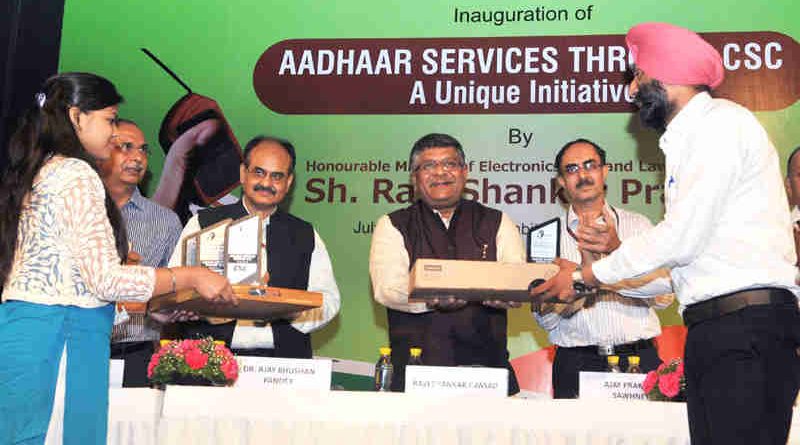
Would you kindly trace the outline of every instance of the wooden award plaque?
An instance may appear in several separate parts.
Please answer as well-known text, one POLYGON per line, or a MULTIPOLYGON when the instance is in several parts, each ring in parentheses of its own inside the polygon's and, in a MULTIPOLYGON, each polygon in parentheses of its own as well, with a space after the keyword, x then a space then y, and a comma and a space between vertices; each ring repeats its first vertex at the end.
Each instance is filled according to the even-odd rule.
POLYGON ((254 285, 234 285, 233 289, 239 301, 237 306, 209 302, 193 291, 189 290, 166 294, 154 297, 148 303, 148 312, 179 310, 191 311, 202 317, 210 317, 257 320, 267 320, 280 318, 294 312, 320 307, 323 300, 322 293, 283 288, 254 285))
POLYGON ((410 299, 420 301, 450 296, 469 301, 500 300, 505 301, 531 302, 529 289, 544 282, 559 271, 559 267, 553 264, 521 263, 505 263, 490 261, 447 260, 435 259, 420 259, 415 262, 410 274, 410 299))

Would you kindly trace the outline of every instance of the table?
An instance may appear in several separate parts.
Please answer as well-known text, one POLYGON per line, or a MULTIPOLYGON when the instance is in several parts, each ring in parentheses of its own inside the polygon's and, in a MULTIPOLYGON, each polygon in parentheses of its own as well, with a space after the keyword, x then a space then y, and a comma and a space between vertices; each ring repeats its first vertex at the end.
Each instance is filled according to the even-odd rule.
MULTIPOLYGON (((111 389, 108 444, 122 445, 191 444, 357 444, 436 445, 469 444, 682 445, 689 445, 685 403, 634 401, 568 400, 460 397, 443 398, 396 393, 355 392, 335 391, 326 393, 229 388, 170 386, 165 392, 147 389, 111 389)), ((788 443, 800 445, 800 432, 793 430, 788 443)))

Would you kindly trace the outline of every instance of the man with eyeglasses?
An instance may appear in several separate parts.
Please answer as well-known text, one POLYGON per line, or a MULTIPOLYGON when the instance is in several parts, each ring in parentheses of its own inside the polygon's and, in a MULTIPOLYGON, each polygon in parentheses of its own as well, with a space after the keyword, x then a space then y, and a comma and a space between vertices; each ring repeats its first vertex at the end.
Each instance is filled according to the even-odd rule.
POLYGON ((476 202, 462 198, 468 173, 462 146, 455 138, 445 134, 428 134, 414 144, 410 154, 411 182, 415 189, 416 202, 410 206, 381 217, 375 226, 370 253, 370 271, 375 301, 387 307, 389 335, 394 366, 393 391, 403 391, 410 347, 422 347, 422 361, 427 365, 451 366, 476 365, 509 369, 509 393, 513 394, 519 391, 516 377, 508 359, 507 342, 507 310, 520 304, 497 301, 470 303, 445 295, 427 304, 409 302, 409 271, 417 258, 433 258, 513 262, 525 262, 525 252, 517 227, 507 215, 476 202))
MULTIPOLYGON (((672 303, 671 284, 666 270, 662 270, 612 291, 603 291, 570 303, 551 303, 533 304, 532 309, 535 319, 548 333, 550 341, 557 346, 553 364, 552 381, 554 398, 577 398, 579 394, 579 372, 584 371, 603 372, 607 370, 607 356, 614 355, 620 356, 620 368, 627 369, 629 356, 639 356, 641 371, 646 372, 657 368, 661 362, 653 340, 661 331, 659 320, 654 308, 663 308, 672 303)), ((560 253, 563 258, 580 264, 582 255, 593 255, 598 258, 615 250, 623 240, 650 229, 652 225, 645 216, 608 205, 605 199, 606 180, 609 172, 605 151, 595 143, 586 139, 578 139, 566 143, 555 156, 555 164, 558 171, 557 181, 570 203, 561 223, 560 253), (581 235, 592 242, 580 244, 578 240, 581 235)))
MULTIPOLYGON (((265 237, 262 241, 261 260, 268 272, 263 279, 271 286, 321 292, 323 296, 323 306, 293 314, 287 318, 266 323, 243 320, 200 320, 177 323, 177 335, 184 338, 207 336, 223 341, 238 355, 271 357, 312 358, 310 333, 325 326, 339 312, 340 296, 328 253, 323 241, 311 224, 279 208, 293 185, 296 160, 295 148, 288 140, 267 136, 257 136, 247 143, 243 152, 243 163, 240 167, 240 179, 242 186, 242 199, 234 204, 201 210, 189 220, 181 235, 181 241, 187 236, 227 218, 236 219, 255 214, 264 218, 265 237)), ((181 251, 178 247, 170 260, 170 266, 181 265, 181 251)))
POLYGON ((791 224, 776 151, 756 116, 741 106, 708 93, 722 83, 725 71, 720 53, 700 36, 687 29, 664 23, 645 23, 632 27, 625 39, 636 67, 629 87, 643 124, 664 133, 658 141, 666 160, 665 185, 666 211, 663 221, 650 230, 624 242, 607 257, 576 269, 576 263, 561 262, 561 273, 532 291, 545 297, 573 298, 572 279, 590 286, 613 283, 665 266, 669 268, 686 327, 685 372, 687 387, 687 410, 692 444, 785 444, 792 418, 792 408, 798 389, 800 362, 795 350, 800 340, 800 315, 798 311, 795 258, 791 224))
MULTIPOLYGON (((116 136, 112 141, 111 156, 106 160, 98 162, 101 177, 109 195, 121 211, 131 248, 127 262, 155 267, 166 267, 181 231, 181 226, 178 216, 172 211, 142 196, 138 188, 147 171, 149 147, 142 132, 134 122, 122 119, 118 122, 116 136)), ((121 323, 115 325, 112 332, 111 359, 124 359, 123 387, 148 387, 147 366, 150 358, 154 351, 154 343, 159 340, 162 325, 174 320, 179 314, 152 314, 146 317, 141 311, 128 313, 123 303, 118 308, 121 323)))

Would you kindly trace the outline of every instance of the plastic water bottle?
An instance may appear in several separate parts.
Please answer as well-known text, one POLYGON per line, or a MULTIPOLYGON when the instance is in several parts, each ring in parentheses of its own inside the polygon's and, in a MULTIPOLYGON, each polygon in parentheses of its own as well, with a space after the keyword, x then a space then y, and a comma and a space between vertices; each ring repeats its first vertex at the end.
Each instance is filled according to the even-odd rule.
POLYGON ((635 355, 633 355, 628 357, 628 364, 627 373, 642 373, 640 366, 640 357, 635 355))
POLYGON ((375 366, 375 390, 380 391, 387 392, 391 391, 391 385, 393 373, 393 367, 390 356, 391 354, 391 348, 387 347, 382 347, 380 350, 380 357, 375 366))
POLYGON ((611 356, 607 356, 608 370, 608 372, 615 373, 619 373, 622 371, 621 370, 619 366, 619 356, 615 355, 609 355, 611 356))
POLYGON ((417 347, 411 347, 410 350, 410 358, 407 366, 419 366, 423 365, 421 358, 422 349, 417 347))

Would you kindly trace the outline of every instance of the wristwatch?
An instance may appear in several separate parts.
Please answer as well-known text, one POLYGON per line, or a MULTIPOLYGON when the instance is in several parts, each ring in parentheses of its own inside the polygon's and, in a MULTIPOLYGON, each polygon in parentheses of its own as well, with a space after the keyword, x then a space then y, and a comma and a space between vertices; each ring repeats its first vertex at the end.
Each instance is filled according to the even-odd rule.
POLYGON ((597 288, 586 285, 583 277, 582 270, 582 266, 578 265, 576 269, 572 272, 571 276, 573 283, 573 288, 577 294, 584 294, 595 293, 597 290, 597 288))

